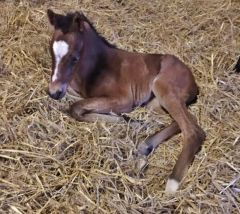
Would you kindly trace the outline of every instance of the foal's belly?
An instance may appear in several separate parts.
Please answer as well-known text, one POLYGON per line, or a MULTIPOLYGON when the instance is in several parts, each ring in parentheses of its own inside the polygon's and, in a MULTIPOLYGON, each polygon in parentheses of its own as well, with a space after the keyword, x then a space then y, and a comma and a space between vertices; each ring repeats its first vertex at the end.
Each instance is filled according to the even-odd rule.
POLYGON ((132 91, 133 95, 133 104, 135 107, 140 106, 144 106, 148 104, 154 97, 154 95, 149 87, 150 86, 142 86, 144 85, 136 87, 135 86, 135 90, 132 91))
POLYGON ((153 99, 154 95, 150 93, 151 94, 145 95, 147 96, 142 97, 142 99, 135 100, 134 103, 134 107, 136 107, 141 106, 141 107, 145 106, 153 99))

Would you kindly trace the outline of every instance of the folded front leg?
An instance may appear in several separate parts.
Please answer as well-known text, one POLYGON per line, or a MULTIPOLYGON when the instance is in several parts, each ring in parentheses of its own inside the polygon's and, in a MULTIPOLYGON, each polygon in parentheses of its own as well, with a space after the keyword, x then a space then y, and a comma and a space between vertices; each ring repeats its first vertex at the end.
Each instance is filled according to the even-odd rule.
POLYGON ((98 98, 90 98, 82 100, 79 101, 73 104, 70 108, 70 113, 72 117, 80 121, 92 121, 92 117, 91 114, 94 113, 105 114, 110 113, 112 112, 117 114, 131 111, 132 109, 132 103, 130 102, 125 99, 117 98, 113 98, 102 97, 98 98))

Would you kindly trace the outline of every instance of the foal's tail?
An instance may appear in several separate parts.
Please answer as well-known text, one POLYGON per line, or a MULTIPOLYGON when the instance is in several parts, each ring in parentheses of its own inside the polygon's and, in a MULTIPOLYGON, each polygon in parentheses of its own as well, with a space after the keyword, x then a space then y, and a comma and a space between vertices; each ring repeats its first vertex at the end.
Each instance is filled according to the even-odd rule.
POLYGON ((234 72, 240 73, 240 56, 236 64, 234 70, 236 71, 234 72))

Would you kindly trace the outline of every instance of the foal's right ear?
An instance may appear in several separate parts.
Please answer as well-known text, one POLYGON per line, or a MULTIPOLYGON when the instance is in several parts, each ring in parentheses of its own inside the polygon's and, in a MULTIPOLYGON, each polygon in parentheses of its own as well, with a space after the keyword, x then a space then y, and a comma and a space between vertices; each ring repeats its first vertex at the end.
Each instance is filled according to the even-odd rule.
POLYGON ((47 12, 48 17, 50 24, 54 26, 55 24, 55 20, 56 22, 55 18, 56 14, 50 9, 48 9, 47 12))

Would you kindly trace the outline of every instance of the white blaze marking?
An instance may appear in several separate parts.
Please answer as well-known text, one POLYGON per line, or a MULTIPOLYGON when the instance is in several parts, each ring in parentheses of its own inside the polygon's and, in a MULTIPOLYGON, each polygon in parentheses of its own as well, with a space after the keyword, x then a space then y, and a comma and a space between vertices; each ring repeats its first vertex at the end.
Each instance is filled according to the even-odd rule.
POLYGON ((61 60, 67 53, 69 49, 69 45, 64 41, 55 41, 53 44, 53 50, 55 58, 55 63, 56 63, 53 76, 52 77, 52 82, 56 81, 58 77, 58 66, 61 60))
POLYGON ((179 182, 174 179, 168 179, 166 186, 166 187, 165 191, 169 193, 173 193, 176 192, 179 187, 179 182))

